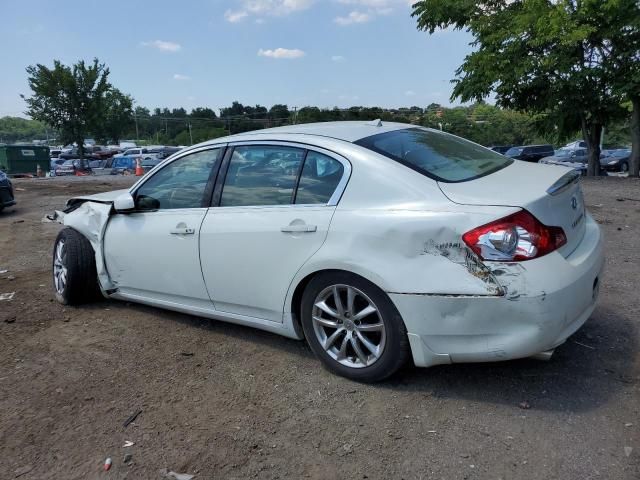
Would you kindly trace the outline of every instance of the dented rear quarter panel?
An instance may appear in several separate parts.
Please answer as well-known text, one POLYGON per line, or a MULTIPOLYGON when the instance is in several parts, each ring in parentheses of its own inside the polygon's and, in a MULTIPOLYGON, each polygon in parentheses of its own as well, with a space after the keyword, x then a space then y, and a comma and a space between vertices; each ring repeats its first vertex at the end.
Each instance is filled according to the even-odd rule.
POLYGON ((349 184, 336 210, 325 242, 321 248, 301 269, 294 280, 294 286, 304 277, 316 271, 328 269, 339 269, 353 272, 366 278, 389 293, 479 295, 501 295, 500 288, 490 273, 462 242, 462 234, 478 226, 519 210, 515 207, 459 205, 452 202, 442 193, 435 181, 371 151, 361 152, 359 146, 353 146, 345 153, 354 165, 349 184))

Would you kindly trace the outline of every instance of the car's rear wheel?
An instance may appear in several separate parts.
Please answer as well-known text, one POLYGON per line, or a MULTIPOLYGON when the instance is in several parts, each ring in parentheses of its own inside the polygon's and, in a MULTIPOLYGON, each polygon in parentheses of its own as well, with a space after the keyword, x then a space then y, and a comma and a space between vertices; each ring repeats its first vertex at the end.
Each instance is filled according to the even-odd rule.
POLYGON ((61 303, 67 305, 72 305, 90 302, 100 298, 100 290, 98 284, 94 251, 89 241, 81 234, 75 230, 67 227, 60 231, 55 241, 53 253, 53 284, 56 299, 61 303))
POLYGON ((302 323, 305 335, 312 350, 331 371, 356 381, 371 382, 379 381, 395 373, 409 358, 409 348, 406 329, 398 311, 384 292, 372 283, 358 276, 344 272, 328 272, 320 274, 312 279, 306 288, 302 298, 302 323))

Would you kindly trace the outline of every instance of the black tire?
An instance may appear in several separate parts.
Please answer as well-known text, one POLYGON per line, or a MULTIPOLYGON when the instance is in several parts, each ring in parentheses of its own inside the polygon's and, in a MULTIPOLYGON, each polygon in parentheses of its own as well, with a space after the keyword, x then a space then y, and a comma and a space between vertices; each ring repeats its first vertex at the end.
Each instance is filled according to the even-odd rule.
POLYGON ((620 172, 624 173, 628 172, 629 168, 628 163, 626 162, 621 163, 620 172))
MULTIPOLYGON (((305 336, 311 349, 326 367, 334 373, 359 382, 375 382, 380 381, 392 375, 406 363, 410 355, 410 351, 406 328, 398 311, 384 291, 365 279, 349 272, 332 272, 320 273, 309 282, 303 294, 301 304, 301 320, 305 336), (370 365, 357 367, 344 365, 330 355, 322 346, 314 328, 313 309, 318 296, 334 285, 347 289, 350 287, 358 290, 371 300, 377 309, 376 322, 383 321, 385 338, 383 348, 377 359, 370 365)), ((346 348, 351 350, 353 361, 358 362, 352 345, 346 348)), ((336 343, 344 341, 344 337, 339 337, 336 343)))
POLYGON ((60 231, 54 244, 52 267, 54 293, 57 301, 65 305, 75 305, 92 302, 102 297, 98 283, 94 251, 89 241, 81 234, 69 226, 60 231), (66 268, 64 285, 56 281, 56 270, 60 271, 59 263, 66 268), (56 259, 60 242, 63 242, 61 258, 56 259))

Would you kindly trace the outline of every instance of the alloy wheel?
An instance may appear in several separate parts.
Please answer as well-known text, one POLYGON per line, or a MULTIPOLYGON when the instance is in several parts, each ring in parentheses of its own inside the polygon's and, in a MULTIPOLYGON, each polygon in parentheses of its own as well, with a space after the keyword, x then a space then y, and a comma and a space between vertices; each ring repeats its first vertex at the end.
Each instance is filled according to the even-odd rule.
POLYGON ((53 269, 54 285, 58 294, 63 294, 67 283, 67 272, 68 272, 66 264, 66 249, 64 240, 59 240, 56 246, 54 258, 53 269))
POLYGON ((386 336, 385 325, 379 310, 373 301, 359 289, 348 285, 338 284, 327 287, 319 293, 314 302, 312 312, 312 320, 314 332, 321 346, 329 356, 342 365, 353 368, 361 368, 371 366, 381 357, 385 346, 386 336))

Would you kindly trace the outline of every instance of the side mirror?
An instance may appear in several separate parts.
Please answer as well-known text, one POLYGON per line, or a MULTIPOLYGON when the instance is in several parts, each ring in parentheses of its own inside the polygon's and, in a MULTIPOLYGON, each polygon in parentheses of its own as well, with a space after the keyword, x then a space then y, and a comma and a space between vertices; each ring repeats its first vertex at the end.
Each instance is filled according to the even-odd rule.
POLYGON ((122 194, 115 199, 113 205, 116 212, 123 213, 132 211, 135 207, 135 203, 133 198, 131 194, 127 192, 127 193, 122 194))

